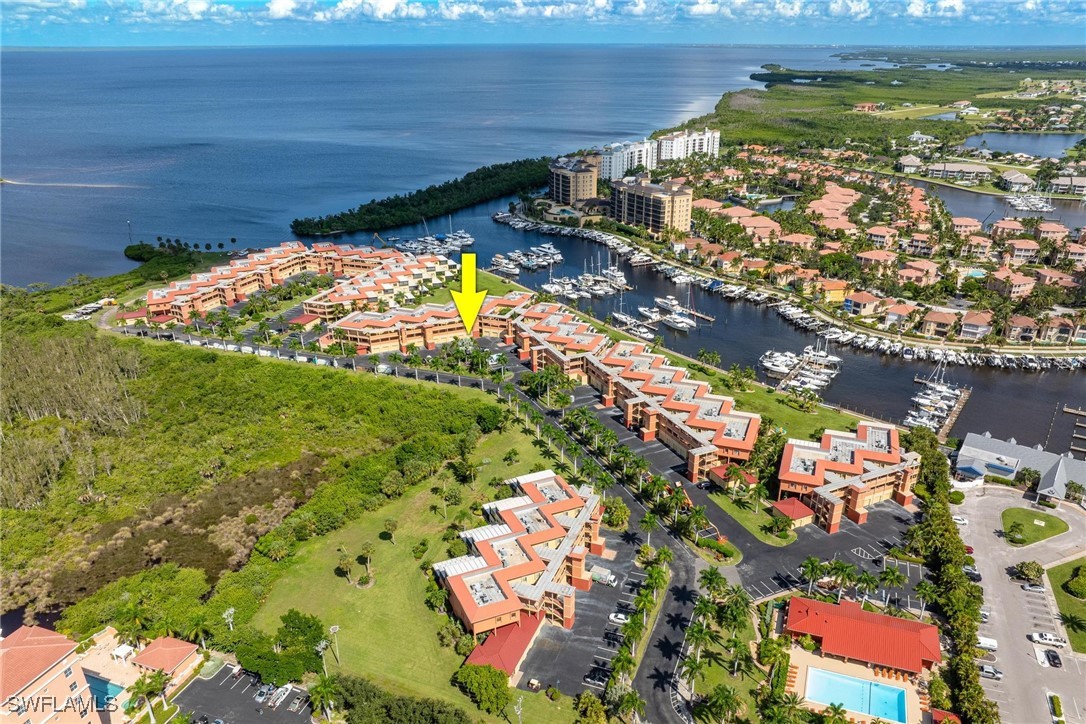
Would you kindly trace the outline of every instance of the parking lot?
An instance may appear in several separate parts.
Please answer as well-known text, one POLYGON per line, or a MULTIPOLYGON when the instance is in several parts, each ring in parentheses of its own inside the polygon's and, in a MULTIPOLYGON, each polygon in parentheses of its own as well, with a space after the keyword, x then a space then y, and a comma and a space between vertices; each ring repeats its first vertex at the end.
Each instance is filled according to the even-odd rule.
POLYGON ((1072 526, 1067 533, 1021 548, 1013 548, 1001 538, 1001 512, 1008 507, 1031 507, 1032 503, 1023 499, 1021 492, 997 487, 987 486, 966 492, 966 501, 954 511, 968 519, 968 524, 961 527, 963 541, 975 548, 976 565, 981 573, 986 605, 992 612, 989 621, 980 625, 979 636, 997 639, 998 649, 984 660, 1003 672, 1003 680, 981 679, 989 697, 999 706, 1002 720, 1009 722, 1037 722, 1050 720, 1045 693, 1052 692, 1061 696, 1066 721, 1070 724, 1086 722, 1086 695, 1083 684, 1086 673, 1086 656, 1073 653, 1069 647, 1055 649, 1062 660, 1062 668, 1052 668, 1046 660, 1045 650, 1053 647, 1037 645, 1027 639, 1031 632, 1047 632, 1066 638, 1051 591, 1029 592, 1022 589, 1022 582, 1011 577, 1013 567, 1023 560, 1035 560, 1047 567, 1057 562, 1086 552, 1086 516, 1066 506, 1064 511, 1053 511, 1072 526))
POLYGON ((278 707, 272 709, 266 704, 258 704, 254 698, 260 686, 252 677, 246 674, 234 679, 234 669, 227 665, 211 679, 196 678, 173 700, 183 713, 192 713, 194 722, 206 715, 210 721, 221 719, 226 724, 241 724, 257 721, 284 724, 298 724, 309 721, 311 713, 305 691, 294 686, 278 707), (289 711, 288 706, 299 696, 303 697, 301 705, 296 713, 289 711))
POLYGON ((610 662, 623 641, 619 626, 608 621, 610 614, 621 611, 632 613, 632 603, 644 578, 644 570, 633 565, 640 537, 603 530, 608 550, 617 553, 613 561, 594 556, 588 556, 588 565, 598 565, 609 569, 618 578, 615 588, 594 582, 589 592, 577 591, 574 626, 571 631, 550 623, 541 628, 521 667, 523 675, 517 686, 526 690, 530 680, 535 679, 545 688, 553 685, 565 694, 574 696, 587 688, 602 691, 603 687, 584 682, 584 677, 594 670, 602 674, 604 681, 610 676, 610 662))

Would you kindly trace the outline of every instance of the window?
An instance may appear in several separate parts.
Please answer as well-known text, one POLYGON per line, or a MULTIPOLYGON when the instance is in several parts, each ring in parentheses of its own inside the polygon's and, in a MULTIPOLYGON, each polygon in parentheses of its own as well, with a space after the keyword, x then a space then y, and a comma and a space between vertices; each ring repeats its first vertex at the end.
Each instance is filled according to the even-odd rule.
POLYGON ((77 682, 72 682, 69 687, 70 691, 75 692, 78 687, 79 686, 77 682))
POLYGON ((71 677, 73 674, 73 670, 70 666, 63 671, 65 677, 71 677))

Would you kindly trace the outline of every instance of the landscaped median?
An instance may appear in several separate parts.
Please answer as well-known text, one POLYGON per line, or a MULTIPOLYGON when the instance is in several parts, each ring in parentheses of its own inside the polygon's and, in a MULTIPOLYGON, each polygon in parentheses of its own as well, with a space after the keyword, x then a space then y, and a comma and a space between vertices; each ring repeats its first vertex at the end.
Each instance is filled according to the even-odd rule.
POLYGON ((723 492, 715 492, 710 494, 710 499, 732 518, 763 543, 777 547, 782 547, 788 545, 796 540, 797 536, 794 530, 787 530, 784 538, 766 528, 773 524, 774 516, 769 513, 766 505, 760 501, 748 500, 749 508, 742 507, 723 492))
POLYGON ((1073 650, 1080 653, 1086 653, 1086 595, 1080 599, 1071 591, 1086 592, 1086 556, 1049 569, 1047 575, 1060 612, 1061 621, 1065 628, 1069 642, 1073 650))
POLYGON ((1002 527, 1006 541, 1014 547, 1023 547, 1050 538, 1065 532, 1069 529, 1069 525, 1058 517, 1025 508, 1014 507, 1005 509, 1002 513, 1002 527))

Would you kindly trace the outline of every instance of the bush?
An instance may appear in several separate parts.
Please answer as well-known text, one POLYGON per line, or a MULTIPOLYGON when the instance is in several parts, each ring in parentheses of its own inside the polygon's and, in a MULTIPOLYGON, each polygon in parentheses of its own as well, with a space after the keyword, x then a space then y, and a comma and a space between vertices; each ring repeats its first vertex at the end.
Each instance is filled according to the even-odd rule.
POLYGON ((456 558, 467 554, 467 544, 462 538, 457 538, 451 542, 447 550, 449 557, 456 558))
POLYGON ((466 664, 457 671, 453 678, 454 683, 483 711, 490 714, 496 714, 502 711, 508 703, 510 698, 507 675, 503 672, 490 665, 479 666, 470 664, 466 664))
POLYGON ((707 549, 712 550, 724 559, 729 559, 735 556, 737 552, 730 544, 719 542, 711 538, 702 538, 698 540, 698 546, 707 549))
POLYGON ((1058 718, 1062 718, 1063 713, 1062 704, 1059 695, 1051 695, 1050 698, 1051 706, 1053 715, 1058 718))
POLYGON ((898 560, 921 564, 925 564, 925 559, 921 557, 911 555, 902 549, 897 547, 893 547, 888 551, 887 556, 898 560))
POLYGON ((429 545, 427 540, 424 539, 412 547, 412 554, 415 560, 421 560, 427 551, 429 545))
POLYGON ((1080 566, 1075 568, 1072 576, 1063 586, 1068 593, 1077 598, 1086 599, 1086 568, 1080 566))
POLYGON ((1037 501, 1042 506, 1051 509, 1057 509, 1059 504, 1046 499, 1037 501))
POLYGON ((948 499, 950 503, 955 505, 959 505, 963 503, 965 499, 965 493, 959 490, 954 490, 949 493, 948 499))
POLYGON ((466 635, 458 639, 455 646, 455 651, 459 656, 466 657, 473 651, 476 646, 476 640, 474 636, 466 635))
POLYGON ((1014 480, 1004 477, 987 473, 984 477, 985 482, 989 483, 1005 485, 1013 487, 1017 487, 1017 484, 1014 480))
POLYGON ((813 638, 809 634, 805 634, 799 641, 800 645, 805 651, 809 652, 813 652, 817 648, 817 644, 813 638))
POLYGON ((561 692, 554 686, 550 686, 546 691, 546 695, 550 700, 555 701, 561 696, 561 692))

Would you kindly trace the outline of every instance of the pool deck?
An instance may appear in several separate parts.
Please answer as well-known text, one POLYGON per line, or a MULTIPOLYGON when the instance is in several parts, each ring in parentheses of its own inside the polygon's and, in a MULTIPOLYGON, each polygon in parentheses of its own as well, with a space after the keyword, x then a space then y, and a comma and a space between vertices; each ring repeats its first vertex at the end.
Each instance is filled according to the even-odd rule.
MULTIPOLYGON (((126 689, 139 678, 141 672, 130 663, 132 655, 127 662, 116 659, 110 654, 120 643, 116 636, 116 632, 112 628, 108 628, 94 636, 95 644, 84 655, 80 663, 85 672, 126 689)), ((128 694, 123 693, 117 697, 119 702, 124 702, 129 698, 128 694)))
MULTIPOLYGON (((883 676, 876 676, 873 669, 864 664, 850 663, 831 657, 822 657, 819 652, 808 652, 798 646, 794 646, 789 651, 791 658, 789 675, 786 690, 805 698, 807 686, 807 670, 811 667, 889 686, 897 687, 905 690, 906 707, 906 717, 908 724, 922 724, 924 710, 916 684, 883 676)), ((858 724, 868 724, 878 717, 848 710, 849 720, 858 724)), ((804 706, 813 711, 822 712, 826 705, 804 700, 804 706)))

